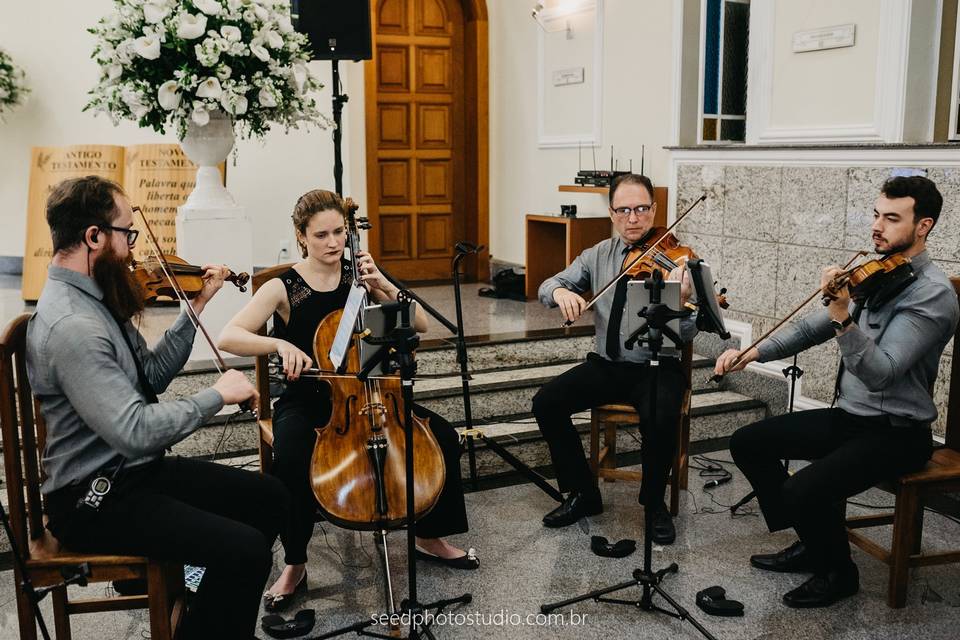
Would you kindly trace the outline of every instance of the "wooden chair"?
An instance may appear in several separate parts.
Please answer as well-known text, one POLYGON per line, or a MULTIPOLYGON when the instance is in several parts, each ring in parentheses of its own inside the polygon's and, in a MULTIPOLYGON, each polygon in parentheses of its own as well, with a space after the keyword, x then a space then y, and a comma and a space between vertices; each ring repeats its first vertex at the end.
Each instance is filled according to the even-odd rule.
MULTIPOLYGON (((847 518, 848 539, 870 555, 879 559, 889 566, 887 605, 892 608, 905 607, 910 569, 916 567, 960 562, 960 550, 937 553, 921 553, 921 543, 924 513, 923 501, 929 496, 960 491, 960 326, 954 338, 946 428, 945 446, 936 450, 924 470, 903 476, 892 482, 891 487, 895 496, 895 508, 893 514, 866 515, 847 518), (860 533, 856 529, 893 524, 891 547, 887 549, 860 533)), ((952 278, 953 285, 960 297, 960 278, 952 278)))
MULTIPOLYGON (((273 462, 273 437, 272 408, 270 398, 269 367, 268 356, 257 356, 255 363, 255 381, 260 400, 258 423, 259 436, 258 440, 259 458, 261 472, 265 474, 270 473, 273 462)), ((290 268, 295 263, 287 263, 265 269, 258 272, 252 278, 252 291, 254 295, 264 283, 278 276, 290 268)), ((265 324, 258 331, 258 335, 267 335, 267 328, 265 324)))
MULTIPOLYGON (((601 477, 608 482, 619 480, 638 481, 642 479, 642 472, 616 469, 616 447, 617 429, 619 425, 637 425, 640 418, 631 404, 607 404, 593 408, 591 412, 590 465, 597 483, 601 477), (603 447, 599 446, 601 429, 603 433, 603 447)), ((680 418, 677 425, 677 447, 670 478, 670 512, 675 517, 679 511, 679 498, 681 490, 686 489, 688 477, 688 451, 690 435, 690 416, 692 361, 692 345, 687 344, 683 350, 681 363, 686 374, 687 386, 682 403, 680 418)))
MULTIPOLYGON (((62 581, 61 569, 88 563, 91 570, 88 583, 97 583, 136 578, 148 580, 148 595, 105 597, 70 600, 65 586, 52 591, 55 634, 59 640, 69 640, 71 636, 69 617, 74 614, 149 608, 151 636, 154 640, 172 640, 184 612, 183 564, 163 563, 143 557, 70 553, 62 548, 44 526, 43 511, 41 453, 44 447, 46 434, 45 425, 26 375, 25 346, 29 314, 22 314, 11 322, 0 337, 0 411, 9 517, 13 536, 11 543, 23 558, 31 581, 35 587, 51 586, 62 581)), ((25 640, 37 640, 37 630, 30 601, 20 586, 24 577, 15 563, 14 574, 20 637, 25 640)))

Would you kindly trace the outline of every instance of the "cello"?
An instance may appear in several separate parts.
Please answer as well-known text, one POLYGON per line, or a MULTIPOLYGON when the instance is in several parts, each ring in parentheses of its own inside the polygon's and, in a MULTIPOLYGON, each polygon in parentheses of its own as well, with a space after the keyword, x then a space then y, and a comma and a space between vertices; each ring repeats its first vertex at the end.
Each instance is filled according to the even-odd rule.
MULTIPOLYGON (((336 525, 353 530, 384 530, 397 528, 405 523, 407 515, 405 461, 407 444, 404 431, 404 407, 399 376, 358 379, 361 368, 361 342, 367 332, 364 324, 362 303, 350 340, 340 375, 318 375, 319 383, 329 385, 333 410, 327 424, 318 428, 310 466, 310 479, 313 492, 325 516, 336 525)), ((428 513, 437 501, 445 480, 445 471, 441 449, 429 427, 428 421, 413 415, 413 451, 417 464, 414 469, 414 514, 417 519, 428 513)), ((314 361, 321 372, 338 370, 329 355, 344 313, 341 309, 328 314, 317 327, 314 337, 314 361)), ((360 279, 357 256, 360 249, 358 224, 355 215, 356 205, 349 203, 347 207, 348 240, 353 286, 360 288, 365 305, 366 290, 360 279)))

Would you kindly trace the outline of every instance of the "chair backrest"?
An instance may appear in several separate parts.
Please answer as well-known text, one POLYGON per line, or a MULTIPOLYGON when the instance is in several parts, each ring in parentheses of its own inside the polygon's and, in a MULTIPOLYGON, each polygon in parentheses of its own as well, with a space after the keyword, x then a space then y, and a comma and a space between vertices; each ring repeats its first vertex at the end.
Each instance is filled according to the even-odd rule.
POLYGON ((45 442, 45 424, 32 392, 26 372, 26 333, 30 314, 21 314, 7 325, 0 339, 0 415, 9 517, 14 539, 11 543, 16 545, 23 558, 29 557, 29 540, 41 537, 44 531, 42 498, 40 492, 42 479, 41 457, 45 442))
MULTIPOLYGON (((945 425, 945 445, 950 448, 960 452, 960 324, 958 324, 953 341, 951 376, 948 391, 948 404, 945 425)), ((960 277, 952 277, 951 282, 960 298, 960 277)))
MULTIPOLYGON (((255 380, 257 390, 261 399, 259 409, 259 418, 265 420, 270 419, 272 415, 272 409, 270 401, 269 368, 268 356, 256 356, 255 365, 255 380)), ((254 295, 264 283, 280 275, 296 263, 285 263, 268 268, 255 273, 252 279, 252 291, 254 295)), ((267 336, 267 327, 265 324, 257 330, 257 334, 267 336)))

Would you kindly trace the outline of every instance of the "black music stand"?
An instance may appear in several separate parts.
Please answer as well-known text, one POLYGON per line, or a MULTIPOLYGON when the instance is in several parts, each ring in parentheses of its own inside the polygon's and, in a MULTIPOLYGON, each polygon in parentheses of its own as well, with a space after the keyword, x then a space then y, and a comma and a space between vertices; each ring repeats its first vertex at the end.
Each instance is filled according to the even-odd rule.
MULTIPOLYGON (((708 640, 717 639, 705 628, 683 607, 664 590, 661 584, 666 575, 678 571, 677 562, 657 571, 652 570, 653 509, 644 505, 644 552, 643 567, 635 569, 630 580, 599 589, 559 602, 542 605, 539 610, 545 614, 568 605, 587 600, 615 604, 630 605, 645 611, 662 613, 678 619, 688 621, 708 640), (629 600, 603 597, 608 594, 628 588, 634 586, 642 588, 641 600, 629 600), (654 604, 652 599, 655 592, 671 606, 670 610, 654 604)), ((649 419, 651 424, 656 424, 656 409, 659 359, 665 336, 678 346, 683 341, 668 325, 671 320, 690 316, 691 310, 674 311, 661 302, 661 292, 664 287, 663 275, 655 269, 651 278, 645 281, 644 286, 650 293, 650 303, 637 314, 646 321, 628 337, 625 346, 632 349, 637 342, 646 343, 651 353, 649 365, 650 369, 649 419)))

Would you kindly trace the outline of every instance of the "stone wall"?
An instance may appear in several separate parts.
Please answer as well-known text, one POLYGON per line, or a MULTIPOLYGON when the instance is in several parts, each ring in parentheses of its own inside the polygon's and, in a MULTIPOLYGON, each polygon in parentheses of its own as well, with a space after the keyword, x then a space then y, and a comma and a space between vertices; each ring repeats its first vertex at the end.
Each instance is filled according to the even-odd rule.
MULTIPOLYGON (((805 166, 679 162, 676 166, 677 212, 682 212, 705 191, 710 197, 681 224, 677 235, 710 262, 721 286, 727 287, 730 305, 726 317, 751 323, 755 338, 767 330, 818 288, 821 268, 829 264, 845 264, 857 250, 872 250, 870 227, 875 199, 884 180, 891 175, 892 167, 866 166, 805 166)), ((960 276, 960 161, 957 167, 929 167, 927 175, 939 186, 945 201, 940 220, 931 235, 927 246, 934 260, 950 276, 960 276)), ((831 399, 839 357, 835 340, 801 353, 798 365, 806 371, 802 379, 803 396, 828 403, 831 399)), ((952 351, 952 341, 942 358, 935 394, 940 415, 934 429, 942 435, 952 351)), ((822 308, 816 300, 806 307, 800 316, 822 308)))

